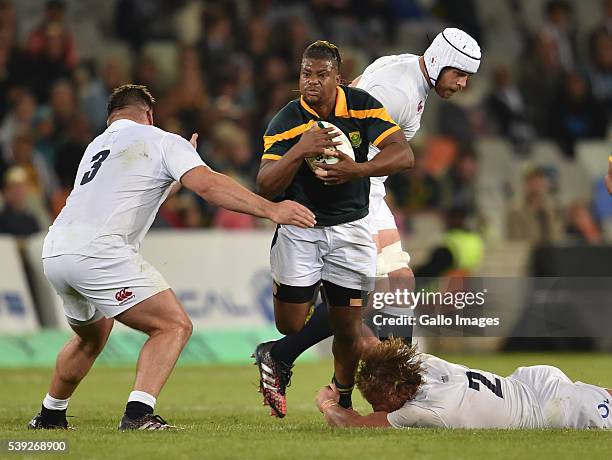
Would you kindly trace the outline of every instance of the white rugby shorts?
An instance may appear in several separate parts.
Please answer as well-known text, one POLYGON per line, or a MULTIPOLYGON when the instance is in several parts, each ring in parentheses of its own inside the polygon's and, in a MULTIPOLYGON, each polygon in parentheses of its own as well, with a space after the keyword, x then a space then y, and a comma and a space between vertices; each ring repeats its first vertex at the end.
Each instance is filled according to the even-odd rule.
POLYGON ((70 254, 60 255, 43 259, 44 273, 63 301, 64 311, 69 323, 73 325, 85 325, 96 321, 103 316, 111 318, 158 293, 169 288, 168 284, 160 273, 137 252, 121 258, 97 258, 70 254))
POLYGON ((372 282, 375 275, 377 251, 372 238, 368 216, 352 222, 327 227, 301 228, 290 225, 280 225, 277 229, 271 250, 270 260, 272 275, 276 283, 290 286, 303 287, 310 286, 322 280, 328 281, 345 288, 370 291, 373 287, 372 282))
POLYGON ((395 219, 383 196, 376 194, 371 194, 369 198, 369 218, 372 234, 376 234, 383 230, 392 229, 397 229, 395 219))
POLYGON ((574 382, 558 368, 546 365, 521 367, 509 376, 523 383, 533 392, 541 407, 545 428, 563 428, 586 429, 592 428, 607 429, 612 429, 612 396, 603 388, 580 382, 574 382))

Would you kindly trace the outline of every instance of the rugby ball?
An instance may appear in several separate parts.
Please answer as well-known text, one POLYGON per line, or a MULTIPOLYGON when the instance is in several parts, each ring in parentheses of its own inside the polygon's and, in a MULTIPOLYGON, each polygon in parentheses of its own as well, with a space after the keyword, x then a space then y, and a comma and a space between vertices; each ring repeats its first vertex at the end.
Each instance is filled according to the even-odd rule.
MULTIPOLYGON (((341 145, 335 146, 335 150, 345 154, 355 161, 354 152, 351 143, 345 134, 335 125, 326 121, 318 121, 316 125, 320 128, 334 128, 333 134, 337 134, 333 139, 334 142, 341 142, 341 145)), ((338 162, 338 158, 324 154, 304 158, 312 171, 316 169, 315 163, 319 163, 334 164, 338 162)))

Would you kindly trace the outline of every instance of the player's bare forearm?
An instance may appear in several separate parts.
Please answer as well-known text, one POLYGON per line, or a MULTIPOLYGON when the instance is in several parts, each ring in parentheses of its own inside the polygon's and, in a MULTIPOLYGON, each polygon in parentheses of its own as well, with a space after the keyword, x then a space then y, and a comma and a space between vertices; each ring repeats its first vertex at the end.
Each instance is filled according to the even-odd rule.
POLYGON ((387 428, 391 427, 387 419, 387 412, 376 412, 363 416, 356 411, 344 409, 338 405, 334 405, 326 410, 324 414, 326 421, 330 426, 343 428, 356 427, 383 427, 387 428))
POLYGON ((387 176, 414 167, 414 155, 409 145, 401 131, 397 131, 390 135, 379 145, 380 151, 372 160, 358 164, 342 152, 329 152, 328 154, 338 158, 338 162, 333 164, 317 163, 317 168, 315 171, 315 175, 329 185, 336 185, 360 178, 369 177, 387 176))
POLYGON ((372 160, 361 164, 362 174, 366 177, 371 177, 386 176, 406 170, 414 167, 414 154, 409 144, 401 131, 397 131, 390 135, 379 145, 380 151, 372 160))
POLYGON ((281 194, 292 182, 302 162, 303 156, 295 146, 278 160, 262 160, 259 172, 257 178, 258 193, 262 196, 271 199, 281 194))
POLYGON ((182 176, 181 181, 185 186, 199 195, 209 203, 234 211, 253 215, 259 217, 267 218, 277 223, 282 224, 296 225, 304 228, 314 226, 315 222, 314 214, 302 205, 291 201, 284 201, 280 203, 274 203, 250 191, 229 177, 215 172, 205 167, 196 167, 186 173, 182 176))
POLYGON ((269 217, 272 203, 265 199, 251 192, 231 178, 222 174, 210 171, 203 187, 195 191, 205 200, 213 205, 222 207, 233 211, 245 213, 260 217, 269 217))

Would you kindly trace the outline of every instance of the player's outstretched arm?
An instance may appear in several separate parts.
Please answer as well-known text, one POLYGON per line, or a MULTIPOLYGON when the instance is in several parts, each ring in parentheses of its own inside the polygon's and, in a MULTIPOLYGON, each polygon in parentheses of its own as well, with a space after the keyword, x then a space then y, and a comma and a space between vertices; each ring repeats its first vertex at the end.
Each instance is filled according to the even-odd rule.
POLYGON ((322 163, 317 164, 318 168, 315 173, 320 179, 330 185, 335 185, 339 184, 362 177, 370 177, 387 176, 414 167, 414 154, 402 131, 397 131, 391 134, 378 145, 380 151, 372 160, 358 164, 346 155, 340 152, 328 152, 329 155, 338 157, 339 161, 331 165, 322 163))
POLYGON ((285 201, 278 203, 271 202, 251 192, 226 175, 215 172, 204 166, 198 166, 185 173, 181 178, 181 183, 186 187, 196 193, 211 204, 231 210, 269 219, 278 224, 295 225, 304 228, 313 227, 316 223, 314 214, 304 206, 292 201, 285 201))
POLYGON ((316 398, 316 403, 319 410, 324 414, 326 421, 330 426, 346 428, 349 427, 370 427, 389 428, 393 426, 388 421, 386 412, 376 412, 363 416, 351 409, 344 409, 338 403, 339 395, 334 385, 330 384, 318 391, 316 398))
POLYGON ((309 156, 315 156, 324 153, 326 149, 329 149, 341 144, 340 142, 333 142, 333 128, 319 128, 315 125, 303 133, 299 141, 277 160, 262 160, 257 178, 258 191, 260 195, 271 199, 279 195, 289 186, 302 163, 303 159, 309 156))

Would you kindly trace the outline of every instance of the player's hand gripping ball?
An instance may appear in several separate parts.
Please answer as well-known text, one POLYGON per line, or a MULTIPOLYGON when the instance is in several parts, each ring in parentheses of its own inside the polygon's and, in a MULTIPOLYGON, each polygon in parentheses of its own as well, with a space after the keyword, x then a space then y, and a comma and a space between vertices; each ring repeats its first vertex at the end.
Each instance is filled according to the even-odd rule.
MULTIPOLYGON (((334 150, 345 154, 354 160, 355 158, 354 152, 351 143, 345 134, 335 125, 326 121, 318 121, 317 124, 319 128, 334 128, 334 134, 338 134, 332 139, 335 142, 341 142, 341 144, 336 146, 334 150)), ((317 163, 335 164, 339 161, 337 157, 330 155, 322 154, 304 158, 313 172, 317 169, 316 164, 317 163)))

